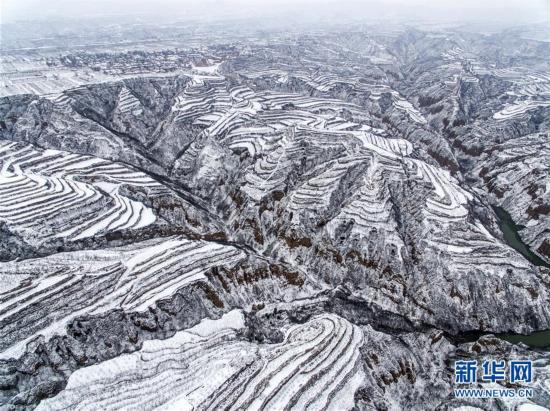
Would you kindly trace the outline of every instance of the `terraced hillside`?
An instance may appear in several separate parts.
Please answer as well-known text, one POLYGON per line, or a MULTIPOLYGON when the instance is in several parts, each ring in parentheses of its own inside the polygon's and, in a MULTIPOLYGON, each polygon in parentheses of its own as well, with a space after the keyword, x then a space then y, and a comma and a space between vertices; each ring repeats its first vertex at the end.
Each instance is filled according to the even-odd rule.
POLYGON ((0 405, 8 409, 311 409, 453 409, 465 406, 486 407, 487 403, 452 399, 452 363, 456 358, 536 358, 537 396, 529 400, 493 400, 488 407, 550 406, 548 354, 498 339, 492 334, 533 332, 550 329, 550 169, 548 148, 550 117, 550 49, 546 43, 501 36, 412 31, 372 34, 344 30, 339 34, 277 35, 277 41, 241 40, 188 50, 196 63, 176 73, 155 73, 67 89, 55 94, 6 96, 0 101, 0 405), (494 209, 509 213, 520 246, 511 244, 494 209), (510 50, 520 50, 525 67, 510 50))

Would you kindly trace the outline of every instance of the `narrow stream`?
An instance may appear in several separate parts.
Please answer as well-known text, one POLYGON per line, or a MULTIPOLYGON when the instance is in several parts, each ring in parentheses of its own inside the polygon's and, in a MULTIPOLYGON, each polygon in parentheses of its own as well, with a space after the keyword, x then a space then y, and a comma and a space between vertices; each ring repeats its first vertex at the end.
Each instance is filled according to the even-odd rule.
POLYGON ((550 264, 546 262, 540 257, 531 251, 531 250, 523 241, 517 232, 522 228, 515 224, 508 212, 501 207, 493 206, 494 210, 498 217, 499 226, 504 235, 504 239, 508 245, 509 245, 524 256, 528 260, 533 264, 538 266, 542 266, 550 268, 550 264))
POLYGON ((536 348, 543 348, 550 349, 550 330, 544 330, 527 335, 511 334, 503 334, 495 335, 499 338, 514 344, 521 342, 531 347, 536 348))
MULTIPOLYGON (((530 249, 519 236, 518 232, 521 228, 516 225, 509 214, 503 208, 494 206, 495 213, 497 214, 499 226, 504 236, 506 243, 519 252, 528 260, 533 264, 539 266, 550 267, 550 265, 534 253, 530 249)), ((531 347, 538 348, 550 348, 550 330, 544 330, 527 335, 509 334, 503 334, 497 335, 498 338, 513 343, 517 343, 521 342, 531 347)))

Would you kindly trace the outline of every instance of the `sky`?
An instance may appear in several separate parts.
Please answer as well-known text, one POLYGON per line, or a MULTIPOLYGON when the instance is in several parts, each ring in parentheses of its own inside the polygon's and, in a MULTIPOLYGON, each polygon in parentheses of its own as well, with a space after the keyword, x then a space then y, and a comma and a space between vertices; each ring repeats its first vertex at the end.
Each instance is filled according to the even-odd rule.
POLYGON ((94 17, 106 15, 138 15, 153 18, 175 18, 179 19, 205 17, 216 19, 249 17, 280 16, 288 15, 297 18, 311 19, 320 18, 324 19, 350 17, 367 20, 386 19, 408 20, 479 21, 488 20, 522 24, 528 22, 550 20, 550 0, 383 0, 151 0, 97 0, 93 1, 73 0, 0 0, 0 23, 8 23, 23 20, 94 17))

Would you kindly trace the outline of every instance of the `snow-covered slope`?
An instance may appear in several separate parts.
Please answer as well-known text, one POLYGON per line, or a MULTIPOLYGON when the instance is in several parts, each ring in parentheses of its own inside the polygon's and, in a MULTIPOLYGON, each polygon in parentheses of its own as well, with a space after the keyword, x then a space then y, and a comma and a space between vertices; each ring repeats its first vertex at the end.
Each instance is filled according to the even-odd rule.
MULTIPOLYGON (((546 354, 504 342, 489 334, 533 332, 550 329, 548 112, 548 48, 538 42, 449 31, 432 33, 406 29, 375 35, 345 29, 340 33, 285 34, 270 39, 223 38, 224 43, 180 51, 189 61, 170 74, 164 71, 71 88, 48 95, 19 95, 0 98, 0 405, 15 409, 334 409, 449 409, 481 405, 450 398, 454 359, 520 356, 537 359, 542 379, 531 402, 492 401, 490 407, 509 410, 536 404, 548 406, 546 354), (492 206, 505 208, 516 225, 504 226, 492 206), (499 227, 517 230, 515 244, 499 227)), ((154 66, 163 52, 139 51, 139 59, 154 66)), ((107 58, 92 52, 78 56, 83 63, 107 58)), ((114 54, 118 62, 137 56, 114 54)))

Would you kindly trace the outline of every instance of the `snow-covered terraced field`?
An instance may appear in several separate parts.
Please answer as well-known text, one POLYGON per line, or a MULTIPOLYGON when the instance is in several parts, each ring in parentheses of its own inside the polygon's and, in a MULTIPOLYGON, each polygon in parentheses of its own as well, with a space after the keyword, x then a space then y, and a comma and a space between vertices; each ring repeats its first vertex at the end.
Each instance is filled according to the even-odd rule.
POLYGON ((160 187, 158 183, 143 173, 132 170, 128 167, 98 158, 54 150, 41 150, 31 146, 0 140, 0 218, 31 241, 37 241, 50 237, 59 237, 76 240, 104 234, 110 231, 126 229, 138 229, 152 224, 156 219, 154 212, 140 202, 127 198, 119 192, 121 185, 127 185, 145 187, 160 187), (50 229, 55 227, 55 232, 43 228, 45 220, 50 221, 50 229))
POLYGON ((338 181, 348 174, 350 168, 361 164, 363 159, 359 158, 347 157, 322 165, 319 170, 314 171, 315 176, 309 179, 302 184, 290 194, 288 209, 295 212, 319 211, 327 208, 330 204, 331 193, 339 187, 338 181))
POLYGON ((511 68, 491 70, 491 74, 513 83, 514 87, 506 93, 513 101, 507 104, 500 110, 493 114, 494 119, 500 121, 523 117, 528 112, 536 109, 550 106, 550 74, 524 67, 511 68))
MULTIPOLYGON (((205 127, 205 132, 226 141, 231 141, 236 138, 253 133, 275 133, 292 126, 301 127, 310 127, 321 130, 344 131, 360 130, 368 125, 348 120, 337 114, 343 111, 354 113, 358 118, 364 117, 363 110, 358 105, 327 97, 316 97, 295 93, 287 93, 271 91, 255 91, 248 87, 238 86, 228 90, 220 78, 193 78, 188 84, 184 93, 178 96, 172 110, 176 114, 175 121, 184 121, 205 127)), ((396 109, 404 112, 419 124, 426 124, 426 120, 418 110, 395 91, 387 87, 374 86, 375 93, 389 92, 396 109)), ((353 81, 351 86, 359 89, 363 88, 367 91, 372 91, 373 86, 366 87, 353 81)), ((283 72, 276 71, 267 73, 256 73, 252 78, 275 74, 279 75, 283 72)), ((329 86, 319 86, 324 90, 329 90, 329 86)))
POLYGON ((450 176, 449 172, 414 159, 412 165, 416 171, 419 178, 430 183, 434 190, 434 194, 425 200, 427 207, 426 211, 431 218, 438 218, 445 222, 455 219, 463 219, 469 214, 465 206, 469 200, 473 198, 472 194, 460 187, 454 179, 450 176))
POLYGON ((550 107, 550 101, 542 100, 526 100, 524 101, 520 101, 511 105, 506 106, 505 108, 500 111, 496 112, 493 116, 494 119, 499 120, 505 120, 522 116, 522 115, 531 110, 536 109, 540 107, 550 107))
POLYGON ((309 409, 344 410, 353 408, 353 394, 363 382, 364 374, 359 358, 364 337, 360 328, 335 315, 322 315, 286 329, 282 343, 257 346, 239 337, 245 326, 243 314, 234 310, 218 320, 207 320, 166 340, 147 341, 140 351, 78 371, 71 376, 67 388, 58 396, 41 403, 37 410, 87 409, 98 407, 105 410, 129 408, 196 410, 238 409, 257 410, 309 409))
POLYGON ((176 237, 163 240, 151 240, 143 243, 112 249, 61 253, 40 259, 33 259, 22 262, 0 263, 0 276, 3 280, 3 288, 0 294, 0 349, 2 357, 9 357, 23 349, 26 342, 39 333, 48 336, 64 334, 66 325, 73 319, 84 314, 100 314, 115 309, 123 309, 130 312, 143 311, 161 299, 169 297, 184 286, 205 278, 203 273, 213 266, 221 264, 230 266, 244 257, 244 253, 233 247, 200 241, 194 241, 176 237), (33 314, 39 312, 39 317, 33 314))
POLYGON ((141 105, 140 101, 134 96, 128 88, 123 88, 120 93, 119 98, 119 102, 118 109, 121 113, 126 114, 131 113, 134 115, 140 115, 142 111, 140 107, 141 105))

